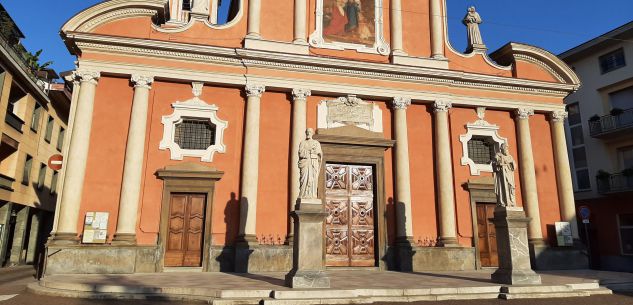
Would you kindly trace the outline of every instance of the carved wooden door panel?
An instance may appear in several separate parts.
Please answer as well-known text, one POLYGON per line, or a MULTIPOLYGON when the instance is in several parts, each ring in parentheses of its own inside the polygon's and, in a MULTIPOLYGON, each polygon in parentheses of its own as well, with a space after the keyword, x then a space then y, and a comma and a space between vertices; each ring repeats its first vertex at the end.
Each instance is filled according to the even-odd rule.
POLYGON ((371 166, 364 166, 333 164, 326 164, 326 210, 328 214, 325 225, 326 243, 326 266, 375 266, 374 218, 373 171, 371 166))
POLYGON ((478 249, 480 256, 480 260, 482 267, 498 267, 498 260, 496 236, 496 231, 493 221, 495 204, 476 204, 477 221, 478 231, 478 249))
POLYGON ((206 201, 206 196, 198 194, 172 194, 170 206, 167 242, 164 263, 165 267, 201 267, 203 246, 205 221, 206 201))

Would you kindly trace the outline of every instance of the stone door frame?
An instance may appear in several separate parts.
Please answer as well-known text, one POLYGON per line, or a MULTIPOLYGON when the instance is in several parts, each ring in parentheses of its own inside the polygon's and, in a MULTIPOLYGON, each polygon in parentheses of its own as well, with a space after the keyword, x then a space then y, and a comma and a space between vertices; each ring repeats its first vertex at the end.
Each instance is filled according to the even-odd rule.
MULTIPOLYGON (((374 236, 375 240, 374 250, 376 254, 377 266, 379 270, 387 270, 385 259, 388 250, 387 227, 385 181, 385 162, 384 157, 385 151, 393 146, 396 141, 384 139, 383 134, 372 132, 353 126, 347 126, 330 129, 318 129, 314 138, 320 142, 323 150, 323 157, 320 175, 320 182, 319 195, 325 207, 325 164, 330 163, 353 164, 372 166, 374 170, 375 186, 374 200, 375 220, 377 229, 374 236)), ((324 266, 326 261, 325 247, 322 256, 324 266)), ((323 238, 325 243, 325 234, 323 238)))
POLYGON ((472 238, 475 251, 475 269, 479 270, 483 269, 481 262, 479 250, 479 232, 477 222, 477 212, 476 207, 477 203, 488 203, 497 204, 497 199, 494 190, 494 181, 492 177, 485 177, 481 178, 471 179, 465 184, 466 189, 468 190, 470 195, 472 227, 473 236, 472 238))
POLYGON ((207 272, 211 270, 210 251, 212 243, 212 218, 215 183, 222 178, 224 172, 195 163, 183 163, 173 166, 169 166, 156 172, 156 176, 160 179, 164 181, 160 218, 160 226, 157 251, 158 251, 159 258, 156 263, 156 268, 157 272, 164 272, 165 269, 164 262, 169 226, 169 218, 171 195, 177 193, 206 194, 204 237, 202 251, 202 271, 207 272))

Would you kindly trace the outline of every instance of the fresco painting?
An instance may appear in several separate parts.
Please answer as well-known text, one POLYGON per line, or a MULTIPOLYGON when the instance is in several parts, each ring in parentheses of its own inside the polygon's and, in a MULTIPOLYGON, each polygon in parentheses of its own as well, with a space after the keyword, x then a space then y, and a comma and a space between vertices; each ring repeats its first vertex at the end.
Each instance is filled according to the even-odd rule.
POLYGON ((323 29, 323 38, 328 42, 338 42, 367 45, 373 45, 375 41, 375 0, 324 0, 323 29))

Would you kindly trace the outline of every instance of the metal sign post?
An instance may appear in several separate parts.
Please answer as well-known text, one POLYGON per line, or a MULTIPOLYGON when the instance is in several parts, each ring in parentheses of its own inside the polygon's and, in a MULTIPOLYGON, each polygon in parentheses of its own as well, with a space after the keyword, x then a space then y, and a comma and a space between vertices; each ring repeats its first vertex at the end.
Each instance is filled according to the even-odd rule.
POLYGON ((589 260, 590 268, 592 264, 591 242, 590 241, 589 229, 591 212, 588 206, 581 206, 579 210, 579 213, 582 219, 584 230, 587 248, 587 252, 589 260))

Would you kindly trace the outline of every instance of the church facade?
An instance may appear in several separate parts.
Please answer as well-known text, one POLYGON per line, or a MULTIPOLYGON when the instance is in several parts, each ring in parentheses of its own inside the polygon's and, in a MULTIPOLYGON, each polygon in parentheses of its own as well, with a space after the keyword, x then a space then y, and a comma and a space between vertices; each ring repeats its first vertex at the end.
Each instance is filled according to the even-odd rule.
POLYGON ((292 267, 294 230, 291 217, 300 191, 299 145, 310 127, 323 152, 317 197, 324 203, 323 262, 329 268, 352 267, 410 271, 441 270, 471 270, 498 265, 492 212, 497 203, 491 161, 504 144, 517 163, 514 173, 516 202, 531 218, 528 229, 533 268, 544 269, 581 268, 588 265, 580 249, 564 127, 566 115, 563 99, 581 85, 573 71, 551 53, 530 45, 510 43, 489 55, 478 26, 482 19, 473 7, 463 21, 468 28, 469 47, 465 54, 457 51, 448 43, 445 0, 326 0, 242 1, 109 0, 79 13, 62 27, 62 36, 70 51, 78 57, 77 69, 69 79, 75 83, 75 93, 69 126, 71 140, 64 152, 66 157, 54 231, 48 243, 46 273, 121 273, 183 271, 226 271, 247 272, 288 271, 292 267), (568 222, 573 242, 560 247, 555 227, 558 222, 568 222), (228 16, 221 16, 219 6, 230 5, 228 16))

